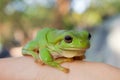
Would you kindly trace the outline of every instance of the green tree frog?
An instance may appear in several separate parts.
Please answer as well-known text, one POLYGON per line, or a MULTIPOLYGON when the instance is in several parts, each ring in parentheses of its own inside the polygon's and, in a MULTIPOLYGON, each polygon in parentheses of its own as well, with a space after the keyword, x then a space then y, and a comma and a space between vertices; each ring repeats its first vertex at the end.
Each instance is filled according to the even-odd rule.
POLYGON ((32 40, 27 43, 22 49, 22 54, 24 55, 28 55, 32 56, 35 60, 36 61, 40 63, 43 63, 50 66, 58 69, 67 73, 69 72, 69 69, 62 66, 60 64, 64 62, 69 62, 73 60, 73 57, 80 56, 84 56, 85 51, 90 47, 90 39, 91 35, 87 32, 89 31, 81 30, 82 31, 71 30, 60 30, 52 28, 43 28, 42 30, 38 31, 38 32, 35 39, 32 40), (64 58, 59 58, 59 57, 63 57, 64 58), (57 58, 54 57, 57 56, 57 58))

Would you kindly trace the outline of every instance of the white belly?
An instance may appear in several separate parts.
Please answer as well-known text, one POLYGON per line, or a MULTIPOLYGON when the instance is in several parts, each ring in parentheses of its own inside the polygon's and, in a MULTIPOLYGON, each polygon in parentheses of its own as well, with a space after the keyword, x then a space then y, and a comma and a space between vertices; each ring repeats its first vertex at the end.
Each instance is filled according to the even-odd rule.
POLYGON ((82 50, 66 50, 64 51, 60 52, 62 53, 53 53, 53 56, 56 57, 64 57, 71 58, 77 56, 83 56, 85 54, 85 50, 83 51, 84 50, 80 51, 82 50))
POLYGON ((62 56, 70 58, 77 56, 81 56, 84 55, 85 51, 77 51, 72 50, 68 51, 63 51, 61 54, 62 56))

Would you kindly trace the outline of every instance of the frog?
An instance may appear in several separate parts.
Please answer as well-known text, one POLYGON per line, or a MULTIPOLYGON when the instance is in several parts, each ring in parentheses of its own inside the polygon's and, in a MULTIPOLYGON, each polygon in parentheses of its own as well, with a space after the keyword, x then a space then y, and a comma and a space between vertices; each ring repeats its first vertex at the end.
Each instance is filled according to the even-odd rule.
POLYGON ((73 57, 76 57, 85 56, 86 49, 87 50, 90 46, 90 40, 91 36, 89 32, 86 30, 64 30, 66 29, 58 30, 60 29, 45 27, 47 28, 44 28, 38 31, 35 38, 31 40, 27 43, 26 43, 22 49, 22 53, 24 56, 28 55, 33 57, 35 61, 36 62, 38 63, 47 65, 53 67, 66 73, 70 72, 69 71, 69 69, 60 65, 65 62, 71 62, 73 61, 73 57), (55 57, 56 56, 58 57, 55 57))

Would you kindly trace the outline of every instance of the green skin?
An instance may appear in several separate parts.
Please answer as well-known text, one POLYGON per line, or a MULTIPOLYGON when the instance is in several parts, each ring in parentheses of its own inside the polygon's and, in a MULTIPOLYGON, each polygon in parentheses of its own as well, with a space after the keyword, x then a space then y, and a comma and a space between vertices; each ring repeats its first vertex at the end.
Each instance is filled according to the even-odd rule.
POLYGON ((62 67, 60 64, 64 62, 72 61, 72 58, 67 58, 67 57, 63 59, 64 58, 60 59, 57 59, 59 60, 54 59, 53 54, 56 53, 61 56, 66 57, 62 55, 62 51, 69 51, 84 50, 88 49, 90 45, 89 38, 89 33, 86 31, 82 31, 66 30, 59 30, 52 28, 45 28, 43 29, 39 31, 38 31, 37 35, 35 39, 29 42, 23 47, 22 52, 23 55, 28 55, 32 56, 35 60, 36 61, 40 63, 41 62, 48 65, 56 68, 67 73, 68 71, 69 73, 69 69, 62 67), (69 36, 73 39, 71 40, 72 39, 65 40, 66 35, 67 36, 69 36), (35 51, 36 50, 38 51, 35 51))

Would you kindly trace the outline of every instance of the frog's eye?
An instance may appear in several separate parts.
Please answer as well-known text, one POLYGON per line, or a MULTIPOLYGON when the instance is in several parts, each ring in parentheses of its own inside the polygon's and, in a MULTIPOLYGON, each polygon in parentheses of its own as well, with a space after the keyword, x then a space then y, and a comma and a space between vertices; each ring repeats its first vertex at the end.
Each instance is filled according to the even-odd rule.
POLYGON ((89 33, 88 38, 90 41, 91 37, 91 34, 89 33))
POLYGON ((67 35, 66 37, 65 35, 64 41, 67 43, 71 43, 73 39, 71 36, 67 35))

